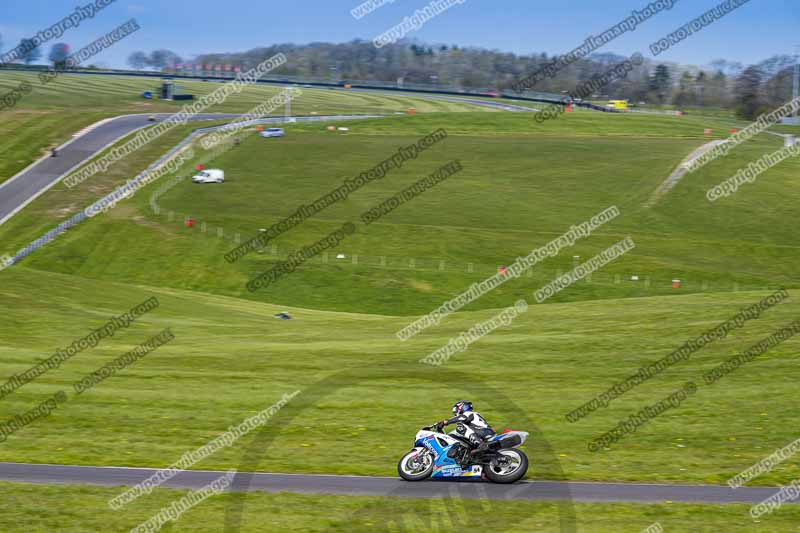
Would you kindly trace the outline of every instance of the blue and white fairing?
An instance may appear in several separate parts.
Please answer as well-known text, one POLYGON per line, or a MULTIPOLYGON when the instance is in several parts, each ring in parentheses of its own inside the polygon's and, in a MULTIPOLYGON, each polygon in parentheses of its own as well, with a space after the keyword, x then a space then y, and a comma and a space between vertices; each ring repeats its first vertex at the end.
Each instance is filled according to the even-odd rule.
MULTIPOLYGON (((479 465, 472 465, 464 469, 452 458, 448 456, 448 451, 454 446, 460 444, 459 440, 447 434, 434 432, 429 430, 421 430, 416 434, 415 448, 420 451, 427 450, 434 456, 434 466, 431 478, 481 478, 483 468, 479 465)), ((519 446, 527 439, 528 433, 516 431, 495 435, 488 442, 509 443, 509 448, 519 446)))

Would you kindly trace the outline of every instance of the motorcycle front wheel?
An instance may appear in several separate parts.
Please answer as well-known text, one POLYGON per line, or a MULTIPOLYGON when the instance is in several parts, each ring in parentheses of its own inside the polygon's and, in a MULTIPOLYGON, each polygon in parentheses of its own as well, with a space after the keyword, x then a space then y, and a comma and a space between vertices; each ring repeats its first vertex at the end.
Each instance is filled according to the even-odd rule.
POLYGON ((520 450, 514 448, 499 451, 497 458, 492 460, 491 464, 485 468, 485 474, 488 479, 494 483, 507 484, 516 482, 526 474, 528 467, 528 457, 520 450))
POLYGON ((432 455, 426 450, 424 451, 412 450, 404 455, 399 462, 397 469, 400 476, 407 481, 419 481, 427 478, 432 474, 434 463, 432 455))

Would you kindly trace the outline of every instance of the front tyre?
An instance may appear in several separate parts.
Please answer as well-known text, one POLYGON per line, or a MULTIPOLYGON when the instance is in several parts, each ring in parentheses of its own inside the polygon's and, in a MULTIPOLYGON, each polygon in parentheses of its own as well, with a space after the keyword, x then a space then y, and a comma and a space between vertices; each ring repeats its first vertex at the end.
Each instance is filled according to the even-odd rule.
POLYGON ((491 464, 485 468, 485 474, 488 479, 494 483, 505 484, 513 483, 523 478, 527 471, 528 467, 528 458, 521 450, 515 449, 508 449, 497 452, 498 457, 492 460, 491 464))
POLYGON ((419 481, 428 478, 432 473, 434 464, 432 455, 426 450, 412 450, 404 455, 399 462, 397 469, 400 476, 407 481, 419 481))

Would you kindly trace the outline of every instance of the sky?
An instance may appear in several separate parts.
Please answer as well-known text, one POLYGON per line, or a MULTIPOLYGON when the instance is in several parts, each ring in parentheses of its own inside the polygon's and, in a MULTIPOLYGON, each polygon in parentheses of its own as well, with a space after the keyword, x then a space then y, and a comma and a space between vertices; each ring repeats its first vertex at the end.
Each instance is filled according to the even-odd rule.
MULTIPOLYGON (((431 0, 386 0, 386 4, 357 21, 350 12, 364 0, 114 0, 112 4, 44 46, 45 58, 52 42, 63 41, 78 49, 133 17, 141 28, 90 61, 105 67, 125 68, 128 55, 137 50, 169 49, 188 59, 197 53, 232 52, 281 43, 346 42, 356 38, 370 41, 429 4, 431 0)), ((462 0, 406 36, 429 43, 480 47, 508 52, 562 54, 582 44, 588 36, 600 33, 650 4, 650 0, 462 0)), ((800 43, 800 0, 752 0, 658 56, 662 60, 701 66, 721 58, 750 65, 776 54, 791 54, 800 43)), ((17 45, 21 38, 31 36, 75 12, 76 5, 84 5, 95 0, 0 0, 0 31, 3 52, 17 45)), ((649 45, 719 4, 720 0, 667 0, 675 6, 656 15, 597 51, 629 55, 638 51, 650 58, 649 45)))

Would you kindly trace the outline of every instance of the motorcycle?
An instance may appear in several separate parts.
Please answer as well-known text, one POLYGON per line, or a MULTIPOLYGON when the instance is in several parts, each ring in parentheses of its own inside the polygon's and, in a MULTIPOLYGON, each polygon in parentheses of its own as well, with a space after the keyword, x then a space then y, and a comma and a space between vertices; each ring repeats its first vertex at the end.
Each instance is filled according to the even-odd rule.
POLYGON ((528 459, 524 452, 518 449, 526 440, 529 434, 525 432, 508 430, 485 440, 481 445, 477 446, 480 441, 469 427, 459 423, 456 428, 448 434, 442 432, 443 426, 438 422, 432 426, 424 427, 416 434, 414 448, 401 458, 397 467, 399 475, 407 481, 419 481, 429 478, 485 478, 495 483, 507 484, 516 482, 526 474, 528 467, 528 459))

